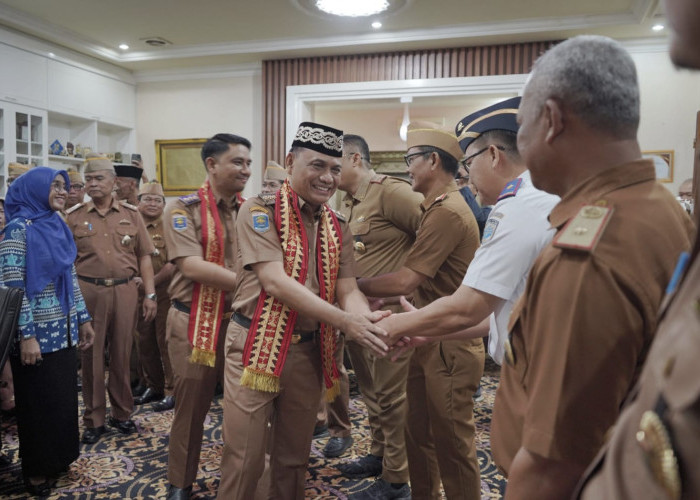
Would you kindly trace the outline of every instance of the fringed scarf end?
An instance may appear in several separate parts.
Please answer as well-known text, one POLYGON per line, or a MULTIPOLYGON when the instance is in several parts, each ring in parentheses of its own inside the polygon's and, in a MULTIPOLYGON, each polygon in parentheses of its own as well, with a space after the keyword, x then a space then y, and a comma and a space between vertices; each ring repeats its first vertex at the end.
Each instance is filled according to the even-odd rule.
POLYGON ((326 394, 325 396, 326 402, 333 402, 340 393, 340 383, 338 378, 332 379, 332 385, 326 389, 326 394))
POLYGON ((246 367, 241 377, 241 385, 257 391, 277 393, 280 389, 280 384, 279 377, 272 374, 256 372, 246 367))
POLYGON ((189 359, 190 363, 200 364, 206 366, 211 367, 215 367, 216 357, 216 353, 211 351, 205 350, 198 348, 193 348, 192 352, 189 359))

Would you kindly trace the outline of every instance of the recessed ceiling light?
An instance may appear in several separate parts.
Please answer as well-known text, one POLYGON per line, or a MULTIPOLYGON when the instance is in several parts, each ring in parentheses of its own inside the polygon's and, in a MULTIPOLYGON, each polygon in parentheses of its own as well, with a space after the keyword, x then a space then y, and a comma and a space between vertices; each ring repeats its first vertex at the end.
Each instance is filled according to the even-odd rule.
POLYGON ((378 29, 382 27, 382 23, 378 21, 374 21, 371 25, 373 29, 378 29))
POLYGON ((660 24, 656 24, 652 26, 652 30, 656 31, 660 31, 664 29, 664 25, 660 24))
POLYGON ((377 14, 388 9, 390 3, 386 0, 353 0, 351 3, 346 0, 316 0, 316 4, 317 8, 324 12, 334 15, 352 17, 363 17, 377 14))
POLYGON ((123 43, 119 45, 119 48, 122 50, 127 50, 129 49, 129 45, 123 43))

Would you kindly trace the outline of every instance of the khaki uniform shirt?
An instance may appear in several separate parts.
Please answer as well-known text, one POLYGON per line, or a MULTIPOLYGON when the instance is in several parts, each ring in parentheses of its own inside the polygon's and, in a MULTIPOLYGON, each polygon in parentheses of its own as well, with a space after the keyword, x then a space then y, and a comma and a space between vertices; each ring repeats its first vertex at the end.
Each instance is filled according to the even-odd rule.
POLYGON ((141 216, 135 207, 112 198, 111 204, 104 216, 100 215, 92 201, 73 207, 67 215, 67 223, 73 234, 77 247, 76 270, 78 275, 94 278, 109 278, 116 279, 131 278, 140 274, 139 267, 139 258, 153 253, 154 248, 141 216))
MULTIPOLYGON (((451 295, 459 286, 479 244, 479 229, 473 214, 459 192, 456 185, 453 181, 445 191, 429 193, 421 204, 423 214, 415 242, 406 258, 404 266, 427 277, 414 293, 414 303, 420 308, 442 297, 451 295)), ((480 344, 482 339, 476 339, 480 344)))
POLYGON ((670 306, 664 310, 660 325, 639 381, 617 423, 607 446, 589 470, 584 480, 585 487, 581 498, 590 499, 613 498, 617 499, 670 498, 669 487, 677 487, 682 499, 700 499, 700 378, 698 368, 700 355, 700 238, 695 247, 693 260, 681 286, 670 306), (673 474, 666 474, 663 480, 653 472, 656 467, 676 471, 678 482, 673 480, 673 474), (662 425, 663 432, 641 418, 647 411, 662 425), (671 452, 676 461, 664 461, 664 454, 671 452), (670 438, 667 443, 660 437, 666 432, 670 438))
MULTIPOLYGON (((168 259, 173 262, 179 258, 193 256, 204 258, 204 251, 202 245, 201 202, 195 193, 168 202, 164 211, 163 220, 163 231, 168 259)), ((234 271, 234 261, 237 251, 237 240, 235 236, 235 223, 239 209, 239 202, 238 197, 228 200, 215 196, 216 205, 224 232, 224 245, 225 253, 224 258, 225 268, 234 271)), ((176 268, 168 292, 171 300, 176 300, 188 306, 192 303, 193 281, 187 278, 176 268)), ((227 292, 225 306, 227 311, 232 301, 233 292, 227 292)))
MULTIPOLYGON (((282 262, 284 256, 278 233, 274 223, 274 204, 266 205, 262 198, 256 196, 246 201, 241 208, 241 215, 236 226, 239 244, 239 257, 236 261, 237 283, 233 305, 233 310, 248 318, 253 318, 261 288, 257 275, 252 271, 251 264, 276 261, 282 262), (263 231, 254 229, 253 222, 254 211, 250 211, 253 206, 264 207, 268 211, 269 227, 263 231)), ((299 204, 303 222, 306 228, 308 240, 308 269, 305 287, 317 296, 320 291, 317 270, 316 242, 320 212, 313 213, 310 206, 299 197, 299 204)), ((338 279, 355 277, 355 264, 352 248, 352 237, 347 223, 340 219, 342 231, 342 246, 338 279)), ((318 329, 318 321, 299 314, 295 327, 295 332, 309 332, 318 329)))
MULTIPOLYGON (((154 276, 159 272, 168 261, 163 228, 163 221, 162 215, 153 221, 147 221, 144 217, 144 223, 155 248, 155 252, 152 254, 151 259, 153 268, 154 276)), ((158 294, 163 293, 167 293, 167 289, 170 283, 167 280, 156 287, 156 291, 158 294)), ((143 294, 143 290, 139 290, 141 296, 143 294)))
POLYGON ((409 182, 396 178, 377 174, 371 170, 371 175, 359 185, 355 195, 347 193, 343 199, 342 214, 348 221, 353 237, 355 258, 359 277, 371 277, 396 271, 402 267, 407 254, 414 242, 422 214, 420 206, 424 196, 413 191, 409 182))
POLYGON ((689 249, 692 222, 668 190, 655 181, 654 167, 650 161, 641 160, 613 168, 581 183, 565 196, 550 214, 550 222, 557 232, 553 241, 543 250, 532 267, 524 294, 513 310, 509 329, 514 361, 512 367, 506 355, 493 413, 492 450, 497 464, 507 472, 519 447, 546 458, 588 464, 603 444, 604 436, 617 417, 623 400, 634 382, 656 329, 658 308, 680 252, 689 249), (566 222, 574 218, 582 206, 597 203, 614 209, 593 251, 560 248, 556 242, 566 222))

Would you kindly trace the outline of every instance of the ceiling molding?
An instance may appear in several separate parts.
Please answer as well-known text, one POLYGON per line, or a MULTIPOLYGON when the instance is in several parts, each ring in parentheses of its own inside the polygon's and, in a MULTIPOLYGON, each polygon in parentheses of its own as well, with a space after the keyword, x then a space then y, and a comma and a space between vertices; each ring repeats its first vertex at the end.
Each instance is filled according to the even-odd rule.
POLYGON ((551 31, 554 25, 558 31, 579 30, 614 25, 637 25, 644 21, 658 9, 658 0, 635 0, 628 12, 610 15, 585 15, 554 18, 528 19, 504 22, 468 24, 421 30, 409 30, 390 32, 380 32, 316 38, 300 38, 228 43, 164 47, 157 50, 121 52, 103 46, 72 31, 27 15, 20 11, 0 4, 0 19, 8 24, 41 36, 78 51, 111 61, 116 64, 123 63, 197 57, 245 54, 287 53, 295 50, 386 45, 434 40, 468 40, 482 37, 517 34, 528 34, 551 31))
POLYGON ((256 76, 262 74, 262 63, 250 63, 246 64, 178 69, 134 71, 133 75, 137 83, 144 83, 168 81, 174 81, 229 78, 246 77, 256 76))

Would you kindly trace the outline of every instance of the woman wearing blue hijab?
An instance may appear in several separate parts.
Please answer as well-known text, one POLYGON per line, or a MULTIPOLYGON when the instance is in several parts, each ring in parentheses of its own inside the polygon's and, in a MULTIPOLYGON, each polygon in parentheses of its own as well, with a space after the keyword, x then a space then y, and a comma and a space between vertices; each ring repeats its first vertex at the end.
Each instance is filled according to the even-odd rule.
POLYGON ((76 346, 83 350, 91 346, 93 335, 91 320, 77 282, 74 265, 76 247, 71 233, 58 212, 63 209, 70 184, 67 172, 46 167, 35 167, 16 179, 8 190, 5 203, 7 225, 0 234, 0 282, 6 286, 20 288, 25 292, 18 327, 17 339, 10 358, 14 380, 20 455, 25 486, 30 495, 47 495, 55 484, 57 476, 67 471, 69 466, 79 455, 78 412, 76 360, 76 346))

